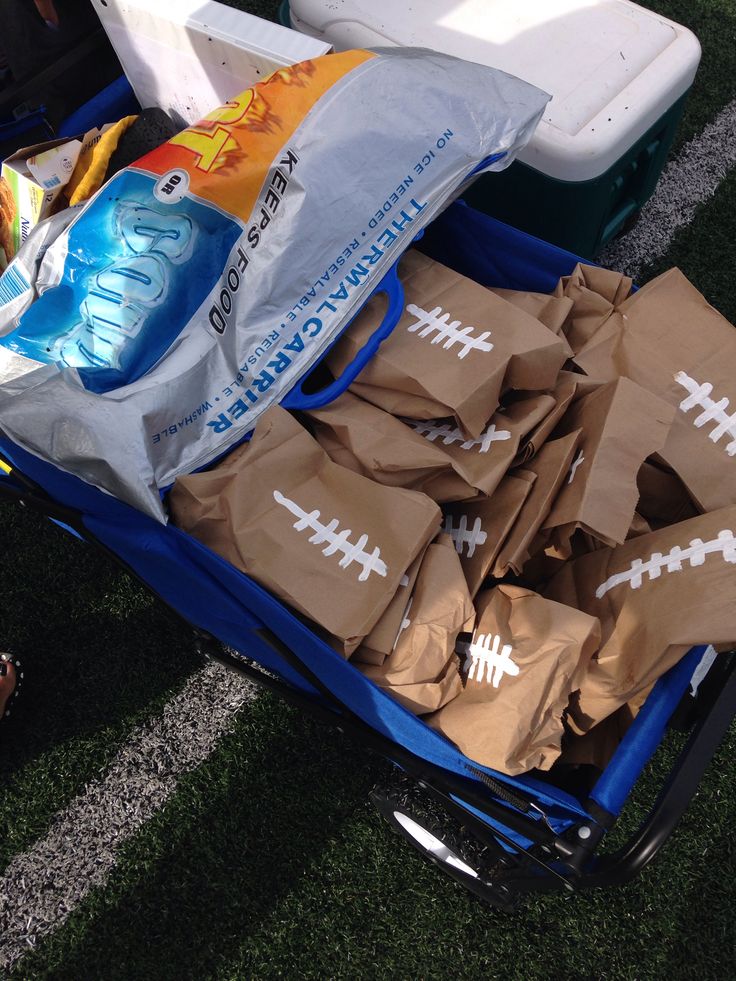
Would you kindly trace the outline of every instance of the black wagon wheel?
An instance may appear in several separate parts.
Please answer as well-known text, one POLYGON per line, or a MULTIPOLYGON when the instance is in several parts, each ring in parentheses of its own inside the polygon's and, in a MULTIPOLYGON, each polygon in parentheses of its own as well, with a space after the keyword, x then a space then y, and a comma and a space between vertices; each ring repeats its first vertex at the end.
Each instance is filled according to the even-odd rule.
POLYGON ((419 787, 414 780, 397 770, 391 777, 374 788, 370 799, 392 829, 404 839, 427 860, 474 895, 492 906, 508 910, 516 905, 518 898, 498 878, 512 862, 500 843, 494 848, 480 841, 465 827, 419 787))

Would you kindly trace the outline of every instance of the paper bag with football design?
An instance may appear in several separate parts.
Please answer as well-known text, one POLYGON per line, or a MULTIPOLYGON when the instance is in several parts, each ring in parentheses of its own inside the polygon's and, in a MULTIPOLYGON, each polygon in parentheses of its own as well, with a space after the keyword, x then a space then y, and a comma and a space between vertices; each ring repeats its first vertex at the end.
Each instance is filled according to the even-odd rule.
POLYGON ((474 597, 493 567, 500 551, 517 519, 525 501, 531 492, 536 475, 528 474, 528 479, 512 474, 506 475, 491 496, 445 506, 444 531, 451 535, 460 559, 470 593, 474 597))
POLYGON ((632 522, 638 499, 637 474, 644 460, 665 445, 675 411, 669 404, 625 377, 597 388, 572 404, 556 430, 558 436, 574 430, 581 430, 580 442, 570 471, 542 528, 556 531, 558 545, 569 539, 578 528, 609 545, 624 542, 632 522))
POLYGON ((658 276, 618 306, 619 321, 611 320, 602 326, 575 360, 589 375, 624 375, 668 402, 676 409, 669 436, 659 456, 681 479, 697 506, 707 512, 736 502, 736 377, 732 368, 736 361, 736 331, 705 299, 677 268, 658 276))
POLYGON ((422 493, 382 486, 333 463, 309 433, 286 411, 275 405, 261 417, 252 440, 237 449, 211 471, 179 478, 170 495, 171 514, 177 524, 290 605, 345 642, 347 651, 372 629, 397 592, 406 570, 440 529, 440 508, 422 493))
POLYGON ((571 605, 601 620, 602 643, 581 684, 579 696, 571 703, 570 726, 577 732, 586 732, 626 703, 634 701, 678 660, 688 647, 698 644, 728 645, 736 641, 736 506, 731 506, 643 535, 614 548, 602 548, 565 563, 545 589, 546 597, 571 605))
POLYGON ((324 407, 308 413, 315 438, 335 463, 387 486, 401 487, 424 492, 438 502, 463 500, 477 496, 477 489, 461 476, 462 468, 457 466, 453 456, 444 451, 443 443, 425 439, 411 427, 390 414, 346 391, 338 399, 324 407))
POLYGON ((449 536, 440 535, 437 542, 430 545, 425 554, 394 650, 381 665, 355 664, 363 673, 381 687, 385 689, 405 707, 418 714, 434 711, 456 696, 462 688, 454 646, 459 633, 472 630, 475 613, 452 541, 449 536))
POLYGON ((536 768, 548 770, 559 756, 563 731, 563 715, 571 693, 576 689, 600 638, 600 626, 595 618, 517 586, 500 585, 479 595, 477 603, 477 621, 471 644, 465 646, 462 673, 465 687, 460 695, 425 721, 455 743, 466 755, 484 765, 512 775, 536 768))
MULTIPOLYGON (((476 439, 467 439, 453 420, 403 420, 406 425, 449 456, 458 475, 479 492, 485 495, 491 495, 509 469, 524 452, 528 436, 557 408, 553 394, 541 393, 527 398, 514 399, 509 405, 500 407, 476 439)), ((430 480, 422 489, 436 500, 440 501, 430 480)))
MULTIPOLYGON (((484 287, 411 249, 400 263, 400 275, 404 290, 404 311, 398 323, 351 387, 356 394, 394 414, 416 419, 435 419, 452 415, 467 438, 477 438, 499 404, 502 393, 511 388, 527 390, 552 388, 566 357, 566 344, 534 317, 502 299, 484 287)), ((355 359, 382 320, 384 300, 377 296, 367 304, 327 357, 332 373, 339 374, 355 359)))

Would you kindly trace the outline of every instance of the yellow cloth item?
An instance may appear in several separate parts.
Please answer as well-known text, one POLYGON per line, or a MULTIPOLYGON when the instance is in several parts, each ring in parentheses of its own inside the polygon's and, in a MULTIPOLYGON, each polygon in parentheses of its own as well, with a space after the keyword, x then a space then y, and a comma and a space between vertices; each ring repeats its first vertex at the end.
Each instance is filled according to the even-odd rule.
POLYGON ((65 193, 69 200, 69 204, 73 206, 87 200, 102 186, 110 159, 124 133, 137 119, 138 115, 130 115, 120 120, 109 128, 94 145, 80 155, 71 177, 65 189, 65 193))

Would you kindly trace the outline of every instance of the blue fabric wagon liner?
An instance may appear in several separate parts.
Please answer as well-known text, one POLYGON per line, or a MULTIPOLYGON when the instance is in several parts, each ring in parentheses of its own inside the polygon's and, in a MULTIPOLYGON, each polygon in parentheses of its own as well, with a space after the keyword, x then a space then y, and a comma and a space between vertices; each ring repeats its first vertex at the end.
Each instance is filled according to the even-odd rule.
MULTIPOLYGON (((555 772, 543 778, 533 773, 512 778, 477 765, 371 682, 266 590, 175 526, 163 525, 0 437, 0 457, 8 466, 0 471, 0 499, 14 500, 35 508, 79 536, 102 547, 194 628, 210 654, 274 689, 312 713, 338 725, 393 761, 406 777, 417 781, 486 851, 481 865, 462 857, 463 848, 427 829, 403 798, 386 793, 376 795, 376 803, 395 828, 430 859, 487 901, 506 908, 531 890, 580 888, 626 881, 654 856, 681 816, 736 709, 736 659, 723 655, 714 666, 719 678, 708 699, 688 697, 691 679, 706 650, 696 646, 659 681, 603 774, 592 787, 565 789, 554 784, 555 772), (681 713, 689 708, 694 721, 690 738, 659 797, 638 832, 615 854, 599 855, 599 845, 616 820, 646 764, 656 750, 676 709, 681 713), (242 658, 227 652, 221 644, 243 654, 242 658)), ((511 228, 457 202, 433 222, 419 246, 432 257, 487 286, 548 292, 576 266, 577 257, 511 228)))

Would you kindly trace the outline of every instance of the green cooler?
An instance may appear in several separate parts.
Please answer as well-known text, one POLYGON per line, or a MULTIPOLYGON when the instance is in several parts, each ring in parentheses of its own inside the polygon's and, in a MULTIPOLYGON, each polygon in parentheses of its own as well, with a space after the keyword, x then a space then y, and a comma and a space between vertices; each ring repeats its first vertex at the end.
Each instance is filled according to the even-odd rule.
POLYGON ((333 44, 336 50, 392 44, 423 46, 503 69, 548 91, 553 96, 532 140, 508 170, 479 179, 465 196, 474 207, 589 259, 632 222, 653 191, 671 145, 700 57, 700 45, 690 30, 626 0, 390 0, 342 0, 326 4, 318 0, 291 0, 289 12, 293 28, 333 44))

